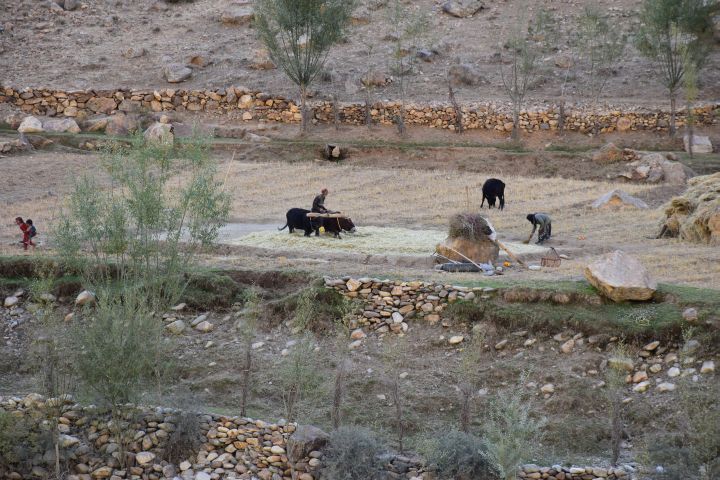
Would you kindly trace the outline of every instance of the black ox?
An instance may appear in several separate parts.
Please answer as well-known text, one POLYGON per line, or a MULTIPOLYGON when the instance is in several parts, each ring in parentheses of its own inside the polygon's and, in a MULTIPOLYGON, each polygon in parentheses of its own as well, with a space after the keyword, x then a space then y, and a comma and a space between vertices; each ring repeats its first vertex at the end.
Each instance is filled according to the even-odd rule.
POLYGON ((333 233, 335 238, 340 238, 340 232, 343 231, 353 233, 357 230, 351 219, 347 218, 329 218, 319 217, 312 220, 306 216, 311 211, 306 209, 296 208, 291 208, 286 214, 286 223, 283 227, 279 227, 278 230, 289 229, 289 233, 293 233, 295 229, 299 229, 304 230, 304 236, 310 236, 312 231, 315 231, 316 236, 319 236, 321 226, 327 232, 333 233))
POLYGON ((486 199, 488 202, 488 208, 495 208, 496 199, 499 199, 499 209, 504 210, 504 194, 505 184, 500 180, 495 178, 491 178, 486 180, 482 187, 483 198, 480 207, 482 208, 486 199))

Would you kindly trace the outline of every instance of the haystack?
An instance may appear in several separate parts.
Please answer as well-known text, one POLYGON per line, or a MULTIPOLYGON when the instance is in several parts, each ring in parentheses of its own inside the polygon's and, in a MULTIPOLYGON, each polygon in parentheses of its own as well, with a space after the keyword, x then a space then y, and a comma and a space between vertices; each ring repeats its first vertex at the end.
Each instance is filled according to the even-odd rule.
MULTIPOLYGON (((436 253, 448 259, 460 262, 467 262, 468 258, 476 263, 492 263, 498 260, 499 248, 495 242, 496 234, 494 229, 488 220, 478 214, 470 213, 461 213, 452 216, 449 223, 449 231, 448 236, 444 242, 436 246, 436 253)), ((440 257, 438 261, 445 262, 440 257)))
POLYGON ((682 196, 673 198, 666 206, 665 211, 666 218, 662 226, 659 237, 678 237, 684 240, 692 242, 720 245, 720 172, 711 175, 701 176, 693 178, 688 181, 688 188, 682 196))

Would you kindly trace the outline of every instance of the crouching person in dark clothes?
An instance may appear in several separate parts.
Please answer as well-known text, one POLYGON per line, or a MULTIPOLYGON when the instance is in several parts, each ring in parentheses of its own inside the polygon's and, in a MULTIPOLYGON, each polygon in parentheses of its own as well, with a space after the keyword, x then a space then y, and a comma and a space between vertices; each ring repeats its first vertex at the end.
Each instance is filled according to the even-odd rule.
POLYGON ((539 227, 537 244, 540 244, 547 240, 551 237, 551 219, 549 215, 542 213, 536 213, 532 214, 528 214, 526 218, 533 224, 533 228, 530 239, 539 227))

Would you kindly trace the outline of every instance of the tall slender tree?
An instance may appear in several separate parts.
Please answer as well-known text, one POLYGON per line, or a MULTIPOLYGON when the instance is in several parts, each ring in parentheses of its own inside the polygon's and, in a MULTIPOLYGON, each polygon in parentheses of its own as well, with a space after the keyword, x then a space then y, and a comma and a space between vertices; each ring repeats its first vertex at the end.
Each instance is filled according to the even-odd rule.
POLYGON ((710 14, 716 3, 705 0, 644 0, 641 11, 642 25, 636 38, 636 45, 642 54, 657 63, 661 68, 661 80, 668 93, 671 108, 669 130, 670 135, 674 136, 676 132, 676 101, 688 64, 692 64, 696 72, 702 65, 708 43, 707 40, 712 30, 710 14))
POLYGON ((307 131, 308 119, 307 105, 308 89, 324 67, 330 48, 342 38, 345 29, 350 21, 351 14, 355 4, 353 0, 258 0, 255 6, 255 14, 256 24, 260 39, 265 45, 274 63, 279 66, 293 83, 298 86, 301 100, 302 124, 303 131, 307 131))
POLYGON ((593 132, 596 136, 599 130, 598 113, 598 103, 604 89, 612 73, 612 68, 622 56, 626 43, 626 35, 616 26, 611 25, 606 16, 595 6, 587 6, 579 18, 577 31, 580 60, 586 74, 583 90, 590 99, 595 117, 593 132))

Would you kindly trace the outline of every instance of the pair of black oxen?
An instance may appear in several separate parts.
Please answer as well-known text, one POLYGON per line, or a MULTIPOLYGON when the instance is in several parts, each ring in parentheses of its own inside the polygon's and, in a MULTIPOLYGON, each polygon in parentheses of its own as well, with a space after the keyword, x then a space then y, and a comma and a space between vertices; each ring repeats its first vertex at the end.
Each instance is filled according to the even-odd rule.
MULTIPOLYGON (((319 236, 321 226, 328 232, 333 233, 335 238, 340 238, 340 232, 344 231, 352 233, 356 232, 356 227, 350 218, 332 218, 318 217, 310 219, 307 215, 311 211, 299 208, 291 208, 286 214, 286 224, 277 230, 289 229, 289 233, 293 233, 295 229, 304 230, 304 236, 310 236, 312 231, 319 236)), ((497 200, 499 200, 499 208, 501 211, 504 207, 504 194, 505 184, 499 179, 491 178, 484 183, 482 189, 483 196, 481 204, 481 209, 486 199, 488 202, 488 208, 494 208, 497 200)))

